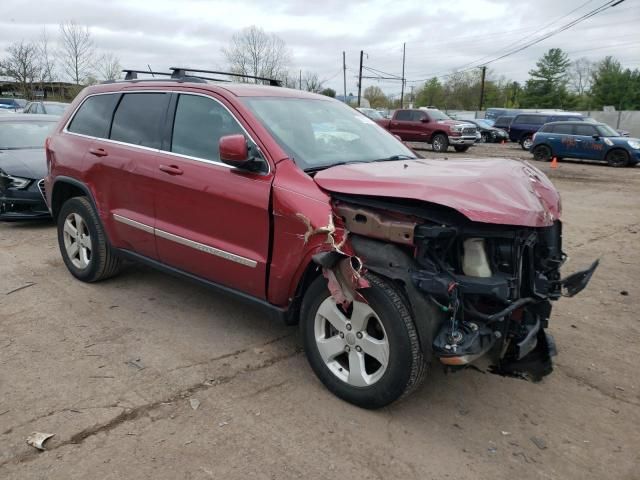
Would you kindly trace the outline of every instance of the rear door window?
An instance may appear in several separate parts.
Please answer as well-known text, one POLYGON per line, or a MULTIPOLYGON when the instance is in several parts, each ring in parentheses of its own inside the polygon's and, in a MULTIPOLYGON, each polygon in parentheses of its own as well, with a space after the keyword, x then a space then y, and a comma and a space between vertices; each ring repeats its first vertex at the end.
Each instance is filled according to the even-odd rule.
POLYGON ((85 100, 73 118, 67 130, 71 132, 101 138, 107 138, 109 133, 109 129, 114 108, 120 96, 119 94, 93 95, 85 100))
POLYGON ((178 99, 174 121, 171 148, 172 152, 203 159, 219 161, 219 141, 222 136, 245 133, 234 117, 218 102, 205 96, 181 94, 178 99))
POLYGON ((560 134, 566 134, 570 135, 573 134, 573 125, 569 124, 562 124, 558 125, 553 125, 552 128, 553 133, 560 134))
POLYGON ((162 136, 161 132, 168 104, 169 93, 125 93, 114 114, 111 130, 110 139, 131 144, 160 149, 162 136))
POLYGON ((400 121, 410 121, 412 120, 412 116, 411 111, 407 110, 399 110, 396 114, 395 120, 400 121))
POLYGON ((526 124, 541 125, 546 123, 546 116, 534 115, 520 115, 515 118, 513 123, 518 124, 526 124))

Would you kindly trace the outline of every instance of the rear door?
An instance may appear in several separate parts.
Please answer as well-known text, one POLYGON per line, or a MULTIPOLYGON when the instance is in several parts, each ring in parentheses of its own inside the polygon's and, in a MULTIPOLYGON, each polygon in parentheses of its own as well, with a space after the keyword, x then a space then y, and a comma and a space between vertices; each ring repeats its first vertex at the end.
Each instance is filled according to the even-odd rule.
POLYGON ((412 134, 412 125, 413 119, 411 110, 397 110, 394 115, 390 122, 390 131, 394 134, 400 136, 402 140, 409 141, 412 134))
POLYGON ((89 151, 88 160, 96 163, 91 176, 98 205, 109 214, 107 220, 111 241, 116 247, 123 248, 153 259, 157 259, 154 233, 155 213, 154 199, 156 191, 158 153, 161 145, 162 131, 170 97, 170 93, 144 92, 126 92, 121 95, 115 109, 107 140, 95 140, 89 151))
POLYGON ((563 157, 572 157, 575 153, 575 140, 573 137, 573 126, 570 124, 558 124, 554 125, 548 125, 543 127, 546 134, 546 140, 551 147, 554 156, 563 157))
POLYGON ((269 202, 273 172, 263 174, 247 172, 220 162, 218 144, 222 135, 243 134, 251 146, 255 144, 230 105, 223 103, 223 99, 209 95, 190 93, 175 93, 170 108, 171 114, 162 153, 156 165, 160 185, 157 190, 156 237, 159 257, 162 262, 210 281, 262 298, 266 297, 266 271, 269 249, 269 202))

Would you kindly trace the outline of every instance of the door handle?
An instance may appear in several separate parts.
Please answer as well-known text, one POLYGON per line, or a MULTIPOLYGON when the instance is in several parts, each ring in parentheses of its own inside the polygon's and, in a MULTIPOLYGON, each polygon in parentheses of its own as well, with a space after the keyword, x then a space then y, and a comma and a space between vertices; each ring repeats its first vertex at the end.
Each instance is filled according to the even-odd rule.
POLYGON ((108 155, 107 151, 103 148, 90 148, 89 151, 92 155, 99 157, 103 157, 108 155))
POLYGON ((171 175, 181 175, 183 174, 183 170, 178 167, 179 166, 171 165, 160 165, 159 168, 162 171, 171 175))

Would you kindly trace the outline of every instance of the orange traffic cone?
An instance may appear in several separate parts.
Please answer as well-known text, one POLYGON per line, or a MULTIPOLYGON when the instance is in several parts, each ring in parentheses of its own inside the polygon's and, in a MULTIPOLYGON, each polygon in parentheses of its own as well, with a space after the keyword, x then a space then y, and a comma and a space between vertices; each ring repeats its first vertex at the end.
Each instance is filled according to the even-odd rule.
POLYGON ((558 167, 558 162, 557 157, 554 156, 552 159, 551 166, 552 169, 557 169, 558 167))

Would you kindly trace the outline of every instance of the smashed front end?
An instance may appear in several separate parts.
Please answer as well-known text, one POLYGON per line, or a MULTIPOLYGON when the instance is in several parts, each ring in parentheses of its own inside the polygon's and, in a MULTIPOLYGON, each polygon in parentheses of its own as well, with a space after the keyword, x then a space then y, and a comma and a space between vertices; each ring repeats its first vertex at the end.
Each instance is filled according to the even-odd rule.
POLYGON ((566 257, 562 250, 562 223, 556 219, 550 226, 536 227, 497 225, 472 221, 454 210, 435 204, 358 196, 334 195, 334 213, 349 234, 349 242, 363 267, 388 278, 403 288, 411 305, 425 354, 454 369, 471 365, 488 366, 491 372, 538 380, 552 371, 551 357, 555 351, 553 340, 546 332, 552 308, 551 302, 563 296, 574 296, 586 286, 597 266, 597 261, 588 269, 561 280, 560 269, 566 257))

